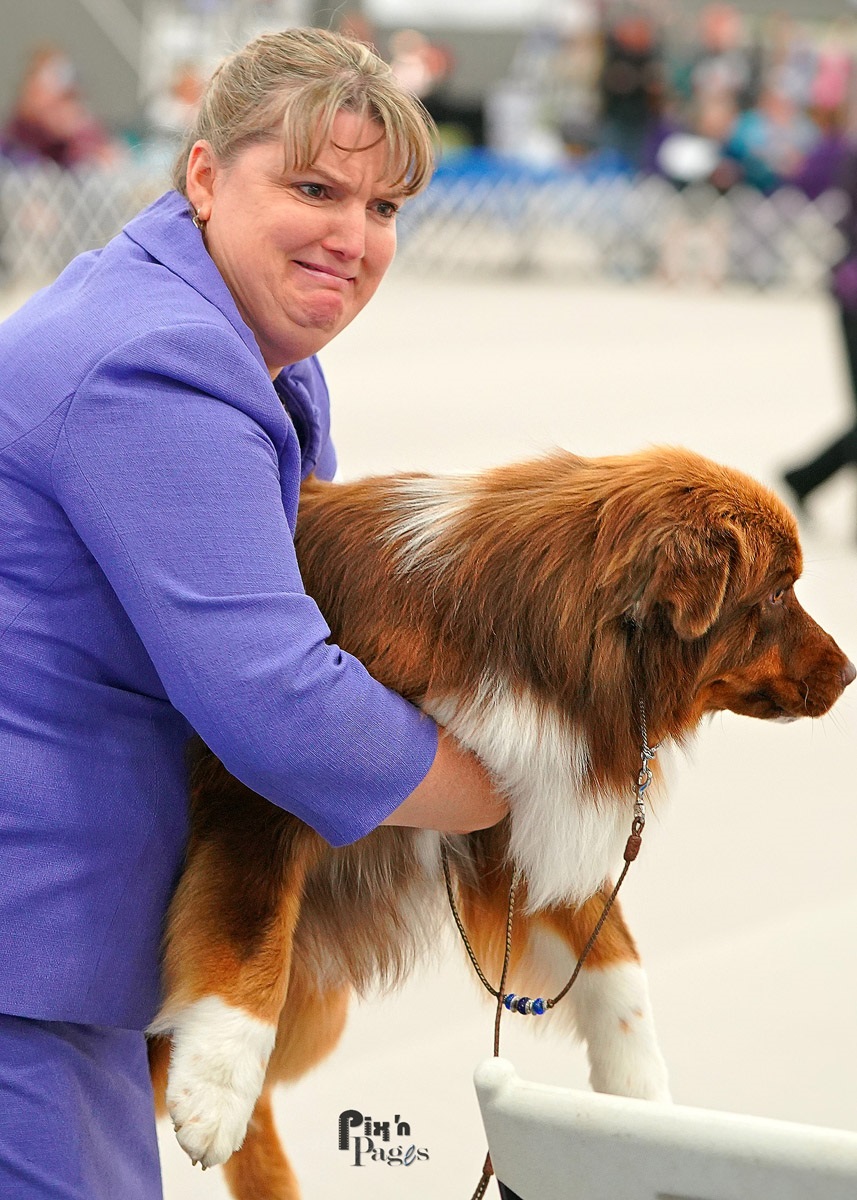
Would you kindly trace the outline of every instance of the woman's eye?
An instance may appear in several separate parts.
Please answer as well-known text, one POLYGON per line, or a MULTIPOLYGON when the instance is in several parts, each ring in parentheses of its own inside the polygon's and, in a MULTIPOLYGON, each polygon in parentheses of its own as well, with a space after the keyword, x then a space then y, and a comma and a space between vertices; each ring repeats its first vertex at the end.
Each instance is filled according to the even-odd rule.
POLYGON ((325 185, 317 183, 303 183, 297 185, 298 190, 304 195, 312 199, 321 199, 325 197, 327 193, 325 185))
POLYGON ((378 201, 375 205, 375 209, 378 215, 386 219, 391 219, 395 217, 399 209, 398 205, 391 201, 378 201))

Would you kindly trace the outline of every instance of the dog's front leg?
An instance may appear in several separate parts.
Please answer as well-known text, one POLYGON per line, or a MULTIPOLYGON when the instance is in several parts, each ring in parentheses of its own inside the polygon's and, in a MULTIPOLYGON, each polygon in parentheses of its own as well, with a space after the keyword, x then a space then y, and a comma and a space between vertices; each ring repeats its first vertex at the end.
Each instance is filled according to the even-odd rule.
MULTIPOLYGON (((632 937, 616 903, 568 996, 553 1011, 557 1017, 567 1005, 579 1035, 586 1043, 590 1069, 590 1082, 596 1091, 664 1102, 670 1101, 667 1071, 657 1040, 647 980, 632 937)), ((558 990, 568 979, 601 914, 608 892, 603 892, 579 907, 556 907, 530 917, 529 951, 538 974, 558 990)))
MULTIPOLYGON (((597 1091, 665 1102, 670 1100, 667 1071, 658 1045, 646 978, 632 937, 615 903, 571 991, 551 1010, 550 1016, 529 1018, 567 1024, 587 1045, 591 1085, 597 1091)), ((556 997, 570 978, 578 960, 602 914, 609 891, 603 891, 579 906, 559 905, 532 913, 527 912, 524 897, 514 919, 509 979, 506 990, 544 999, 556 997)), ((502 964, 509 881, 508 873, 501 870, 482 870, 478 885, 458 881, 462 916, 478 959, 494 980, 499 978, 502 964)))
POLYGON ((166 1105, 175 1126, 177 1139, 189 1156, 206 1167, 223 1163, 242 1144, 253 1109, 262 1089, 289 980, 293 935, 298 918, 305 874, 313 859, 317 835, 250 793, 234 799, 241 812, 240 837, 246 839, 247 855, 236 844, 237 830, 216 820, 196 830, 190 844, 188 861, 169 914, 164 971, 166 999, 149 1032, 171 1037, 172 1047, 166 1082, 166 1105))

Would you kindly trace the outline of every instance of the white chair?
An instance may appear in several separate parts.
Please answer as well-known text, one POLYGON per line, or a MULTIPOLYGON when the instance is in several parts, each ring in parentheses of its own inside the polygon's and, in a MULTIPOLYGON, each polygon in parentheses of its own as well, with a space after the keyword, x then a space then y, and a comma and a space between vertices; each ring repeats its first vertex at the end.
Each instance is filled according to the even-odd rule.
POLYGON ((475 1083, 496 1177, 521 1200, 857 1200, 857 1133, 680 1106, 669 1106, 522 1081, 509 1061, 489 1058, 476 1068, 475 1083))

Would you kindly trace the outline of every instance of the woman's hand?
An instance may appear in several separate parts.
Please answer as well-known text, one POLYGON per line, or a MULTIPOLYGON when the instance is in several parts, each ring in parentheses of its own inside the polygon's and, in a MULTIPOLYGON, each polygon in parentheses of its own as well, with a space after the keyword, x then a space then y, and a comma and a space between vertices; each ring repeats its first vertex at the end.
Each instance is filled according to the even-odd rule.
POLYGON ((465 750, 448 734, 441 729, 437 753, 432 766, 420 784, 381 824, 430 829, 448 833, 466 833, 494 825, 508 814, 508 801, 497 791, 484 767, 472 754, 465 750))

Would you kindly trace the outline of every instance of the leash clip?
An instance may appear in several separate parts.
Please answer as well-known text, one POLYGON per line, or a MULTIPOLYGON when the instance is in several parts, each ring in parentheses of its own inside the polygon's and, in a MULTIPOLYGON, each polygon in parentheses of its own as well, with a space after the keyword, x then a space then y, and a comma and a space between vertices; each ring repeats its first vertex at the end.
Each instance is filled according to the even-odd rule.
POLYGON ((653 776, 650 766, 659 749, 659 745, 649 746, 648 739, 645 707, 641 699, 639 704, 641 733, 641 748, 640 753, 641 763, 635 787, 635 795, 634 814, 632 826, 632 836, 637 837, 641 834, 646 822, 645 803, 645 794, 652 782, 653 776))

